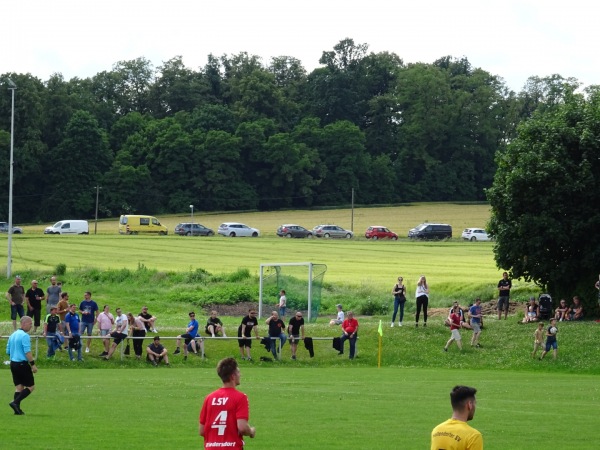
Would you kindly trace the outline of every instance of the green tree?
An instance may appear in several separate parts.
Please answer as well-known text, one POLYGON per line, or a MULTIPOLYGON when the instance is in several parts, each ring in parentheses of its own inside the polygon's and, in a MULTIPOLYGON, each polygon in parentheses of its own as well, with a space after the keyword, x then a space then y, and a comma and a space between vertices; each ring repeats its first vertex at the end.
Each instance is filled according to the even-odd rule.
POLYGON ((99 127, 97 120, 90 114, 84 111, 76 111, 73 115, 66 128, 64 140, 51 153, 53 171, 51 169, 48 174, 51 192, 49 201, 46 205, 48 209, 47 214, 56 219, 69 217, 88 218, 93 216, 95 204, 95 187, 101 180, 103 175, 109 168, 112 162, 112 156, 108 143, 108 138, 105 131, 99 127))
POLYGON ((496 238, 494 252, 498 267, 508 270, 512 277, 535 282, 554 296, 567 298, 579 294, 588 308, 596 307, 594 283, 598 278, 600 254, 600 236, 597 232, 600 227, 600 188, 598 182, 600 171, 600 89, 596 87, 587 90, 587 96, 565 89, 555 107, 534 113, 533 118, 519 126, 517 138, 497 158, 498 169, 492 186, 487 193, 492 209, 492 215, 489 228, 496 238))

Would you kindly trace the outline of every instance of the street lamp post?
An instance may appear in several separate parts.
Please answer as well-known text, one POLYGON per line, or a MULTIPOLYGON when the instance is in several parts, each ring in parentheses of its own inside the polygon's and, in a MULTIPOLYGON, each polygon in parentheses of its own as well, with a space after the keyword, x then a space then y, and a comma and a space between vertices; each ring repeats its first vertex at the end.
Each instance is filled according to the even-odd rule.
POLYGON ((8 218, 8 229, 7 272, 7 278, 11 278, 12 248, 13 222, 13 169, 14 161, 13 163, 14 147, 14 123, 15 101, 15 91, 17 87, 13 81, 8 77, 9 88, 12 92, 11 123, 10 154, 9 179, 9 195, 8 218))
POLYGON ((194 210, 194 206, 195 205, 191 204, 189 206, 191 210, 191 235, 193 235, 193 226, 194 222, 193 218, 194 210))

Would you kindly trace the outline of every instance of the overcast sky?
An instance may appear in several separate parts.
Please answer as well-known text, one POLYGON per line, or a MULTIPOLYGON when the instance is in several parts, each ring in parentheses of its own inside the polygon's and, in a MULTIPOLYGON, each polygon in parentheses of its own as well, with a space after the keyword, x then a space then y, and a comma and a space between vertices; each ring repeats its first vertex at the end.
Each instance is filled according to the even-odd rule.
POLYGON ((398 54, 405 62, 432 62, 442 56, 467 57, 471 64, 503 78, 511 89, 519 92, 530 75, 545 76, 557 73, 565 77, 575 77, 585 85, 600 84, 600 60, 597 48, 600 43, 599 4, 590 0, 557 1, 553 0, 432 0, 426 1, 362 0, 306 0, 302 1, 270 0, 101 0, 21 0, 3 4, 0 31, 0 72, 30 73, 44 81, 53 73, 62 73, 65 79, 90 77, 101 71, 110 70, 115 62, 145 57, 156 66, 180 54, 185 64, 195 70, 206 65, 207 55, 235 54, 244 51, 261 57, 266 65, 272 57, 286 55, 298 58, 309 72, 320 65, 318 61, 323 51, 329 51, 341 40, 348 37, 359 43, 367 43, 371 52, 389 51, 398 54))

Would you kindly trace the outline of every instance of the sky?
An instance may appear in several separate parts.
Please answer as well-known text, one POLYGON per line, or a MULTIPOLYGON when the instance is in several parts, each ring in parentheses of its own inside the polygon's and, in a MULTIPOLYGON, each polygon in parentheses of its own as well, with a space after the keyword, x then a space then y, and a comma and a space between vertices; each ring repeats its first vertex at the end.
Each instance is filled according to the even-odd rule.
POLYGON ((259 56, 266 66, 272 57, 287 55, 299 59, 308 72, 320 66, 318 61, 324 51, 330 51, 341 39, 352 38, 356 44, 368 44, 370 52, 394 52, 406 63, 422 62, 431 63, 443 56, 466 57, 472 65, 502 78, 510 89, 520 92, 529 76, 545 77, 554 74, 577 78, 583 85, 600 84, 600 60, 597 56, 597 47, 600 42, 600 27, 596 24, 600 11, 600 4, 589 0, 455 0, 404 1, 384 0, 306 0, 302 1, 270 0, 51 0, 19 0, 3 6, 0 18, 0 73, 30 73, 45 82, 53 73, 61 73, 65 79, 91 77, 102 71, 110 71, 116 62, 145 57, 156 67, 176 56, 181 56, 187 68, 198 70, 206 64, 208 55, 231 55, 243 52, 259 56))

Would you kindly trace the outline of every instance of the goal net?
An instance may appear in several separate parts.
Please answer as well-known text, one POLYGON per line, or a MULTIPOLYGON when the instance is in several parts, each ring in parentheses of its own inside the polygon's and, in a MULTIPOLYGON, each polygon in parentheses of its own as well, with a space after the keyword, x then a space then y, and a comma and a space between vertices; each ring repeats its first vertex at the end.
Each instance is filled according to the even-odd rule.
POLYGON ((259 304, 259 317, 263 317, 263 308, 265 308, 265 315, 269 314, 271 310, 276 309, 279 302, 279 293, 282 289, 286 291, 287 305, 287 317, 297 310, 306 311, 307 322, 316 321, 319 312, 323 279, 328 267, 324 264, 316 264, 309 262, 301 262, 297 263, 264 263, 260 265, 259 304))

